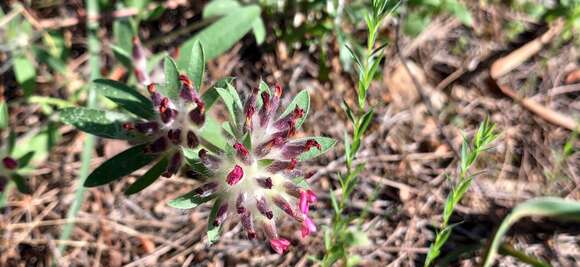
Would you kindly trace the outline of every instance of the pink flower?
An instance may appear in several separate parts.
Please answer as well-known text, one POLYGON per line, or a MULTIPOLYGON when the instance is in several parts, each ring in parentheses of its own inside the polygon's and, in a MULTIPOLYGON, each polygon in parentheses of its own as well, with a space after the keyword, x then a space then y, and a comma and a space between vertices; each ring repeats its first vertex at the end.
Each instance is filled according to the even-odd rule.
POLYGON ((303 221, 301 230, 302 238, 304 238, 310 234, 316 232, 317 229, 316 226, 312 220, 307 216, 305 216, 303 221))
POLYGON ((287 251, 290 244, 291 243, 287 240, 283 238, 279 238, 275 239, 271 239, 270 242, 271 247, 279 254, 281 255, 286 251, 287 251))
POLYGON ((238 183, 243 177, 244 173, 243 169, 238 165, 235 165, 234 169, 228 174, 227 179, 227 183, 230 185, 234 185, 238 183))

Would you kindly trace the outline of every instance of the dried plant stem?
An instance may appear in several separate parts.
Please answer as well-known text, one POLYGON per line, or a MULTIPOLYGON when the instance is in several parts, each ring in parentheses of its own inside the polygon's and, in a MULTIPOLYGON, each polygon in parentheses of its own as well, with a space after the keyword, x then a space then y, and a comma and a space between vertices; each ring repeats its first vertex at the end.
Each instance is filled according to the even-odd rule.
MULTIPOLYGON (((81 207, 86 189, 83 185, 89 173, 89 169, 96 138, 92 135, 86 135, 81 156, 81 164, 78 182, 74 200, 67 213, 67 220, 74 221, 81 207)), ((98 27, 98 20, 94 19, 89 19, 87 22, 88 44, 90 75, 90 80, 92 81, 100 76, 100 60, 99 56, 101 48, 97 35, 98 27)), ((86 0, 87 12, 89 18, 95 18, 99 13, 98 0, 86 0)), ((87 107, 92 108, 96 106, 96 95, 94 91, 91 87, 87 87, 87 107)), ((68 240, 74 227, 74 222, 64 225, 60 238, 60 240, 68 240)), ((61 243, 58 250, 62 253, 66 249, 67 243, 61 243)))

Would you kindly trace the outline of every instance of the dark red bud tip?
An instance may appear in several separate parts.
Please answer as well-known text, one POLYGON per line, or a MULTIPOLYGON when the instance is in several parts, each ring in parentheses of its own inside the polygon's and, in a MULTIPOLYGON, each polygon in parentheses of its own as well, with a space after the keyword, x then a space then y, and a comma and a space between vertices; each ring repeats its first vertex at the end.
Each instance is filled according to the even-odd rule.
POLYGON ((316 171, 311 171, 307 173, 306 173, 304 177, 304 179, 307 179, 305 180, 309 179, 316 174, 316 171))
POLYGON ((198 106, 191 110, 189 113, 190 120, 197 125, 200 125, 204 123, 205 121, 204 109, 204 105, 199 105, 198 103, 198 106))
POLYGON ((2 162, 5 168, 11 170, 13 170, 17 168, 18 167, 18 163, 14 158, 10 157, 6 157, 2 159, 2 162))
POLYGON ((157 122, 144 122, 142 123, 136 123, 134 126, 135 129, 141 133, 148 134, 150 134, 159 130, 159 124, 158 126, 157 122))
POLYGON ((306 150, 310 150, 312 147, 316 147, 319 150, 321 150, 321 146, 318 142, 313 139, 311 139, 307 141, 305 146, 306 150))
POLYGON ((238 214, 242 214, 245 213, 246 210, 244 206, 246 198, 246 194, 244 193, 240 193, 237 198, 236 201, 236 209, 238 214))
POLYGON ((256 233, 254 232, 248 232, 247 235, 248 235, 248 239, 252 240, 256 239, 256 233))
POLYGON ((262 92, 261 95, 262 100, 263 104, 263 108, 267 111, 270 105, 270 96, 268 92, 262 92))
POLYGON ((179 170, 181 168, 182 162, 182 156, 181 152, 176 152, 172 157, 170 160, 170 162, 166 172, 170 176, 164 176, 167 177, 171 177, 171 175, 176 174, 179 170))
POLYGON ((225 220, 227 218, 228 204, 226 203, 219 207, 219 208, 217 212, 216 217, 213 223, 215 225, 213 226, 218 226, 222 224, 225 220))
POLYGON ((147 89, 150 94, 154 94, 157 90, 156 89, 156 84, 152 83, 148 85, 147 88, 147 89))
POLYGON ((128 131, 129 131, 134 129, 134 125, 132 123, 126 122, 128 123, 124 123, 122 124, 122 128, 128 131))
POLYGON ((160 106, 159 109, 160 114, 161 113, 165 113, 166 111, 169 107, 169 98, 165 97, 161 100, 160 106))
POLYGON ((173 144, 178 145, 181 143, 181 129, 170 129, 167 134, 168 139, 173 143, 173 144))
POLYGON ((187 85, 189 87, 193 86, 191 81, 186 75, 182 74, 179 76, 179 80, 183 83, 187 85))
POLYGON ((166 138, 164 137, 160 137, 152 143, 147 146, 146 148, 146 152, 153 153, 159 153, 167 149, 168 147, 168 143, 166 138))
POLYGON ((283 90, 281 85, 278 83, 276 83, 275 86, 274 91, 275 89, 275 95, 276 97, 280 97, 282 93, 283 90))
POLYGON ((296 167, 297 163, 297 159, 293 158, 292 160, 291 158, 290 164, 288 166, 288 170, 292 170, 296 167))
POLYGON ((228 184, 232 186, 240 182, 243 177, 244 173, 243 169, 238 165, 235 165, 233 169, 228 175, 226 181, 228 184))
POLYGON ((273 217, 273 213, 269 207, 268 203, 267 203, 266 199, 262 198, 261 198, 257 200, 257 206, 258 210, 262 215, 271 220, 273 217))
POLYGON ((293 112, 293 118, 294 120, 302 118, 304 115, 304 110, 300 108, 297 106, 296 106, 293 112))
POLYGON ((187 136, 187 146, 190 148, 194 148, 198 146, 199 145, 199 141, 197 137, 194 132, 190 131, 188 131, 187 136))
POLYGON ((273 185, 272 179, 269 177, 265 178, 256 178, 257 181, 260 186, 266 189, 271 189, 273 185))
POLYGON ((248 211, 245 212, 241 214, 241 219, 242 225, 244 229, 247 233, 249 239, 255 239, 256 235, 252 219, 252 216, 250 212, 248 211))

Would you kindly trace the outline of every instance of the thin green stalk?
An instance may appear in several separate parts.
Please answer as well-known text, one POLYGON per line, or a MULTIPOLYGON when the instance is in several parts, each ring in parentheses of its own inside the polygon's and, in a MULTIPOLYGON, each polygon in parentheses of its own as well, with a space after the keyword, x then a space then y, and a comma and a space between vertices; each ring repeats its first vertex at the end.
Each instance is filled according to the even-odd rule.
POLYGON ((357 67, 358 77, 357 93, 358 97, 358 109, 352 110, 346 101, 343 102, 348 117, 353 126, 352 135, 345 131, 344 137, 346 174, 339 174, 339 181, 342 192, 339 200, 332 191, 330 195, 335 213, 332 222, 332 227, 325 231, 325 243, 326 253, 322 261, 322 266, 330 266, 339 260, 343 261, 346 266, 355 266, 360 258, 356 255, 350 255, 349 251, 351 247, 363 244, 368 240, 365 233, 360 228, 360 224, 354 230, 351 223, 356 219, 362 219, 366 214, 365 210, 357 216, 343 214, 345 209, 358 182, 358 175, 364 170, 365 164, 353 165, 353 161, 357 156, 374 114, 373 108, 367 108, 367 100, 366 96, 383 56, 383 46, 377 46, 377 38, 382 20, 388 15, 388 0, 373 0, 366 18, 368 33, 367 43, 361 57, 351 48, 346 46, 355 62, 357 67))
MULTIPOLYGON (((88 17, 87 22, 88 44, 90 75, 90 82, 100 76, 100 52, 101 48, 97 33, 99 27, 97 17, 99 13, 99 7, 98 0, 86 0, 87 12, 88 17)), ((90 163, 95 144, 95 136, 91 135, 86 135, 81 156, 81 163, 78 186, 75 193, 75 198, 67 213, 67 220, 73 221, 76 217, 82 205, 86 189, 83 185, 89 173, 90 163)), ((87 89, 87 108, 93 108, 96 106, 96 94, 90 85, 87 89)), ((60 238, 60 240, 68 240, 74 227, 74 221, 64 225, 60 238)), ((59 245, 59 250, 62 254, 66 248, 65 244, 59 245)))
POLYGON ((468 171, 482 152, 488 149, 490 143, 494 141, 497 137, 495 133, 495 125, 486 118, 480 125, 478 130, 470 142, 465 137, 461 148, 458 181, 452 188, 444 205, 443 220, 440 226, 440 230, 436 235, 434 242, 431 245, 423 267, 431 267, 440 254, 441 249, 451 235, 454 225, 450 225, 449 221, 457 204, 459 203, 469 188, 473 180, 475 175, 470 175, 468 171))

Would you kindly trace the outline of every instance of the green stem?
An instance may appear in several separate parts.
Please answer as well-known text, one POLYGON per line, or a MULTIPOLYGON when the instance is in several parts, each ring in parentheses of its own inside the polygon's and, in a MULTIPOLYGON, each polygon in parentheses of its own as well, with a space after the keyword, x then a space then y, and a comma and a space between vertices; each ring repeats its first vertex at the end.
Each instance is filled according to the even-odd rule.
MULTIPOLYGON (((87 22, 88 44, 90 75, 90 82, 100 76, 100 52, 101 48, 97 33, 99 25, 96 18, 99 13, 99 7, 98 0, 86 0, 87 12, 88 18, 87 22)), ((83 147, 81 158, 81 163, 78 186, 75 193, 75 198, 67 213, 67 220, 73 221, 76 217, 82 205, 86 189, 83 185, 89 173, 90 164, 95 144, 95 136, 91 135, 87 135, 83 147)), ((87 108, 94 108, 97 103, 96 94, 90 85, 87 89, 87 108)), ((74 221, 64 225, 60 238, 60 240, 68 240, 74 227, 74 221)), ((59 250, 62 254, 66 248, 65 244, 59 245, 59 250)))
POLYGON ((528 255, 524 253, 505 243, 500 246, 499 251, 502 254, 511 256, 516 258, 520 261, 524 263, 530 264, 531 266, 538 267, 550 267, 551 265, 541 260, 528 255))

